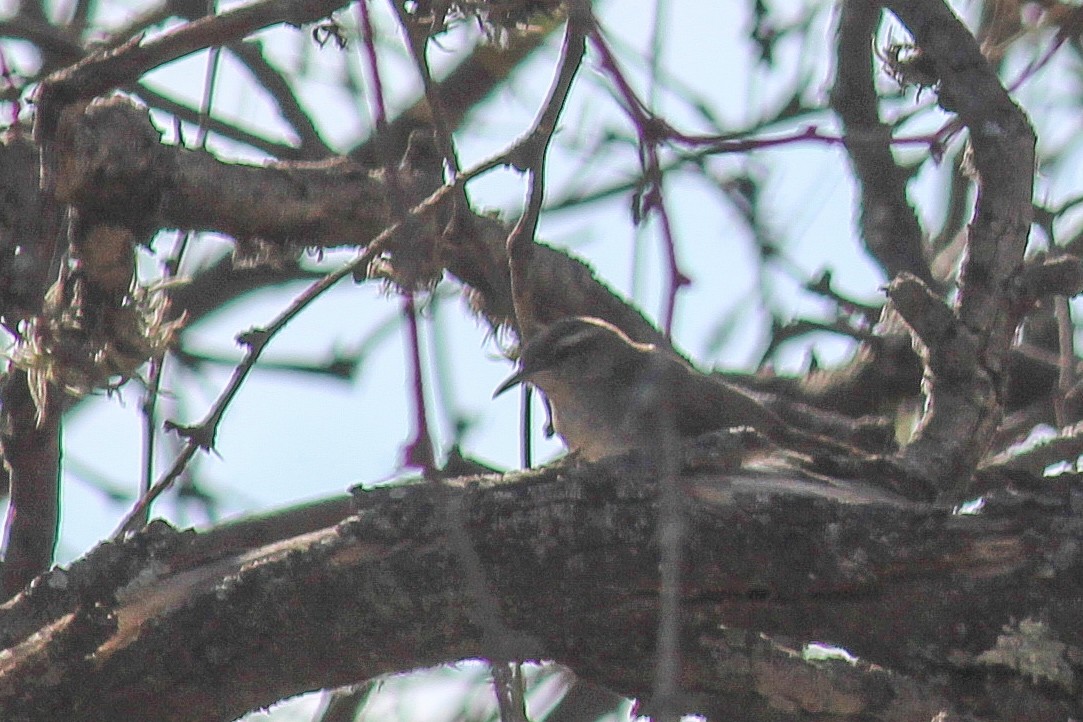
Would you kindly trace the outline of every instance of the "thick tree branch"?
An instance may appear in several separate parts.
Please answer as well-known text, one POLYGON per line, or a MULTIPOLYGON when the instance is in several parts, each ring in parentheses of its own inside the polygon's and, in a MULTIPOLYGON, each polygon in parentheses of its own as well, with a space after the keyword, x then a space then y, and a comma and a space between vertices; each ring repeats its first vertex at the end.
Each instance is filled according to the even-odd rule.
POLYGON ((9 371, 0 387, 0 430, 0 454, 8 473, 11 493, 3 539, 4 558, 0 571, 0 598, 6 599, 51 566, 59 528, 60 441, 61 411, 58 394, 52 393, 46 409, 36 406, 28 375, 25 371, 9 371))
MULTIPOLYGON (((945 369, 925 368, 926 410, 913 440, 901 450, 899 460, 912 471, 925 475, 944 491, 964 486, 991 443, 1003 416, 1005 368, 1016 330, 1029 305, 1020 292, 1019 278, 1031 220, 1035 135, 1023 111, 1011 99, 968 30, 943 1, 937 0, 901 0, 884 3, 910 30, 924 60, 935 70, 939 105, 956 114, 968 130, 978 182, 978 197, 967 240, 967 250, 961 273, 959 298, 953 313, 970 352, 950 360, 953 380, 968 379, 964 384, 937 384, 945 369)), ((933 348, 919 329, 921 308, 930 304, 919 303, 913 314, 902 313, 928 350, 927 359, 947 359, 952 353, 947 347, 933 348)), ((918 302, 925 292, 916 291, 907 296, 918 302)), ((942 340, 953 344, 962 338, 941 336, 942 340)), ((897 290, 914 285, 907 278, 897 290)))
MULTIPOLYGON (((359 493, 360 513, 334 526, 227 554, 215 543, 197 553, 199 536, 172 533, 160 524, 120 544, 106 545, 67 571, 59 570, 0 610, 0 629, 12 630, 0 655, 0 709, 5 719, 143 719, 151 697, 164 720, 227 719, 296 692, 464 658, 505 654, 559 660, 588 680, 643 699, 648 694, 658 608, 657 481, 640 474, 642 459, 623 458, 585 468, 559 467, 505 477, 474 477, 440 486, 430 483, 359 493), (450 493, 497 604, 506 639, 485 638, 451 543, 450 493)), ((824 484, 794 472, 757 470, 754 465, 729 477, 685 476, 678 481, 689 545, 681 599, 684 709, 725 718, 741 709, 744 719, 800 719, 809 714, 834 714, 840 719, 929 719, 942 711, 956 718, 995 720, 1059 720, 1079 714, 1075 695, 1083 630, 1074 609, 1082 577, 1078 515, 1065 501, 990 500, 982 516, 955 516, 950 509, 914 504, 861 485, 824 484), (856 666, 807 662, 789 652, 808 642, 840 644, 865 660, 856 666), (996 706, 1009 693, 1016 705, 996 706)))
MULTIPOLYGON (((135 205, 120 201, 112 190, 125 181, 116 175, 130 168, 153 168, 156 172, 140 177, 140 197, 149 201, 138 205, 145 222, 155 227, 174 227, 218 231, 242 240, 255 239, 288 252, 307 247, 366 246, 383 233, 380 245, 368 251, 381 259, 381 272, 407 287, 432 282, 446 269, 470 285, 476 305, 494 326, 514 325, 505 243, 508 227, 490 216, 461 213, 449 226, 446 209, 456 186, 441 186, 439 171, 420 141, 410 148, 395 173, 411 209, 411 224, 420 224, 406 241, 386 230, 395 223, 395 212, 388 200, 386 173, 340 158, 317 163, 277 163, 255 166, 225 163, 204 152, 157 144, 131 144, 127 126, 150 128, 145 111, 118 99, 91 104, 85 113, 67 116, 75 126, 63 135, 76 141, 66 145, 64 197, 105 214, 109 207, 116 213, 135 214, 135 205), (436 249, 424 247, 424 238, 440 239, 436 249)), ((540 323, 585 312, 610 320, 639 341, 665 342, 644 318, 601 284, 584 264, 542 245, 532 259, 530 292, 539 296, 534 305, 544 311, 540 323)))
POLYGON ((967 243, 968 252, 962 269, 959 311, 961 320, 985 341, 989 370, 998 372, 1019 320, 1019 310, 1011 307, 1012 298, 1006 287, 1020 271, 1033 212, 1032 201, 1035 134, 1025 114, 1008 94, 967 29, 943 2, 928 0, 904 0, 885 3, 911 31, 920 49, 934 62, 940 81, 937 100, 945 110, 956 113, 969 131, 975 169, 978 175, 978 195, 967 243))

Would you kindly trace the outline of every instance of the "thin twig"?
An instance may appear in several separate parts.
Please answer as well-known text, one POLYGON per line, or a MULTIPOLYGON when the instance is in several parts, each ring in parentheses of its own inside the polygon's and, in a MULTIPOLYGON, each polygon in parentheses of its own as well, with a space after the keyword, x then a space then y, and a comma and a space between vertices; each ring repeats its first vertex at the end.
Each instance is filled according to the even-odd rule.
MULTIPOLYGON (((206 418, 195 426, 168 425, 188 440, 170 468, 146 493, 124 519, 112 537, 117 538, 138 528, 137 521, 147 507, 169 488, 180 475, 199 449, 208 450, 213 448, 217 430, 226 409, 233 399, 269 341, 312 302, 339 281, 353 274, 367 265, 368 259, 363 253, 355 260, 324 276, 299 295, 266 327, 252 329, 238 337, 238 342, 247 347, 245 357, 236 367, 226 388, 215 402, 206 418)), ((402 230, 403 222, 391 225, 375 239, 373 244, 402 230)), ((429 209, 434 194, 413 209, 412 213, 420 214, 429 209)))
POLYGON ((182 25, 145 42, 136 37, 116 48, 98 51, 74 65, 62 69, 46 78, 41 84, 38 97, 37 133, 43 138, 52 138, 62 110, 73 101, 97 97, 112 89, 133 83, 147 71, 195 52, 228 42, 266 27, 283 23, 298 25, 325 17, 346 3, 341 0, 326 0, 304 3, 283 3, 278 0, 258 0, 216 15, 206 16, 182 25))
POLYGON ((653 463, 657 463, 658 483, 660 498, 656 536, 659 553, 659 587, 657 647, 655 654, 651 702, 654 719, 664 722, 677 722, 680 718, 681 669, 682 665, 681 573, 687 524, 683 514, 681 485, 679 480, 680 446, 676 425, 678 412, 672 399, 666 397, 666 385, 651 378, 640 391, 638 416, 655 427, 655 448, 651 449, 653 463))
POLYGON ((209 49, 203 88, 203 94, 200 106, 199 122, 194 147, 205 150, 208 133, 207 122, 211 116, 218 72, 220 65, 222 49, 220 45, 209 49))
POLYGON ((532 442, 533 416, 533 409, 532 405, 533 391, 532 385, 523 383, 520 390, 521 398, 520 402, 522 411, 520 429, 521 466, 525 469, 532 468, 533 446, 532 442))
POLYGON ((271 64, 264 55, 262 46, 249 42, 234 42, 225 47, 248 69, 257 83, 261 86, 274 102, 282 118, 296 134, 299 142, 298 152, 305 158, 324 158, 335 154, 322 138, 312 119, 302 106, 292 86, 283 76, 282 72, 271 64))
POLYGON ((667 266, 667 280, 661 325, 666 337, 670 337, 675 316, 676 299, 679 290, 691 282, 680 267, 677 256, 675 235, 665 201, 664 188, 664 175, 658 151, 664 140, 682 137, 663 120, 654 114, 633 90, 608 46, 596 21, 592 19, 589 36, 593 47, 599 54, 602 68, 614 83, 625 108, 633 123, 638 137, 640 161, 643 176, 642 187, 636 193, 635 222, 653 213, 658 216, 667 266))
MULTIPOLYGON (((417 316, 412 289, 402 289, 403 301, 402 312, 407 328, 409 366, 411 377, 411 405, 415 428, 414 435, 404 448, 404 462, 409 466, 422 469, 428 477, 436 472, 435 451, 428 420, 417 316)), ((388 121, 383 83, 380 71, 374 31, 367 0, 362 0, 357 6, 362 34, 362 44, 373 89, 371 96, 376 129, 375 139, 378 155, 385 168, 390 207, 400 222, 408 222, 409 213, 387 141, 388 121)))
POLYGON ((407 466, 421 469, 428 474, 435 470, 435 452, 429 426, 425 400, 424 381, 418 325, 418 316, 414 301, 414 293, 406 290, 402 295, 402 315, 406 325, 408 345, 407 351, 409 372, 412 391, 411 402, 415 426, 414 437, 405 447, 404 461, 407 466))
MULTIPOLYGON (((439 87, 432 77, 426 53, 428 34, 416 32, 416 24, 411 22, 402 3, 397 0, 389 0, 389 4, 397 17, 407 42, 408 48, 422 82, 425 98, 429 105, 435 132, 437 146, 443 157, 453 180, 460 172, 461 168, 452 133, 452 127, 439 92, 439 87)), ((463 186, 464 202, 466 190, 463 186)))
POLYGON ((589 5, 577 4, 569 13, 556 76, 540 112, 530 132, 510 150, 508 156, 512 165, 528 174, 529 184, 525 206, 523 212, 507 238, 506 244, 510 273, 512 296, 517 322, 521 336, 526 339, 531 335, 535 314, 529 306, 527 289, 530 262, 545 189, 545 159, 548 148, 585 52, 585 41, 590 17, 589 5))
MULTIPOLYGON (((150 377, 144 392, 144 397, 141 409, 144 424, 143 437, 143 466, 139 497, 149 494, 154 476, 154 455, 157 428, 156 417, 156 407, 165 360, 165 354, 150 360, 150 377)), ((208 123, 210 119, 221 56, 221 46, 210 49, 207 61, 195 143, 196 148, 205 149, 208 133, 208 123)), ((184 251, 188 246, 189 234, 185 233, 179 239, 174 257, 166 264, 165 275, 167 279, 174 276, 182 260, 184 251)), ((135 523, 141 527, 148 522, 150 506, 145 505, 135 523)), ((213 0, 207 10, 213 13, 213 0)))
POLYGON ((1054 316, 1056 320, 1058 337, 1058 374, 1057 391, 1053 396, 1053 404, 1057 427, 1063 427, 1068 423, 1065 405, 1068 394, 1075 382, 1075 373, 1076 355, 1074 349, 1074 327, 1071 308, 1067 298, 1059 295, 1053 299, 1054 307, 1054 316))
MULTIPOLYGON (((154 462, 157 428, 157 404, 166 356, 164 354, 150 359, 150 370, 141 406, 143 422, 142 476, 140 486, 140 496, 147 494, 152 486, 154 475, 154 462)), ((165 263, 165 279, 175 277, 185 251, 188 247, 191 233, 184 233, 179 236, 172 258, 165 263)), ((139 520, 139 526, 145 525, 148 521, 149 505, 139 520)))
POLYGON ((517 662, 502 662, 498 661, 490 665, 495 695, 498 703, 498 711, 500 722, 529 722, 526 709, 525 696, 525 682, 521 664, 517 662))

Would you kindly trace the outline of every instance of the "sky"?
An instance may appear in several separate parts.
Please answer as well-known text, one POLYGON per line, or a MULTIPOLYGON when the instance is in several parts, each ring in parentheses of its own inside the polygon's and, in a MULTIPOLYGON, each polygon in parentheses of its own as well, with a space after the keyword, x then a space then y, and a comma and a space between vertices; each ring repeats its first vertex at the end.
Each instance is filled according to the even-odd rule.
MULTIPOLYGON (((405 333, 395 328, 372 347, 356 379, 341 381, 257 368, 226 412, 214 454, 202 455, 193 466, 202 488, 220 500, 224 516, 233 517, 344 492, 348 487, 403 478, 402 448, 410 436, 405 333)), ((744 169, 764 178, 768 225, 782 242, 794 276, 775 272, 765 281, 780 316, 814 315, 825 307, 799 288, 800 281, 830 267, 840 292, 875 302, 885 281, 861 253, 854 220, 854 189, 846 159, 837 146, 802 144, 711 160, 716 178, 744 169)), ((679 261, 694 283, 679 297, 674 337, 702 368, 748 368, 763 350, 766 326, 758 305, 755 251, 741 230, 741 221, 704 178, 676 172, 667 177, 667 200, 675 224, 679 261), (712 344, 722 318, 737 319, 724 345, 712 344)), ((832 80, 830 48, 833 14, 824 12, 805 43, 783 42, 772 73, 749 63, 747 3, 699 3, 664 1, 662 66, 734 127, 772 110, 804 72, 814 93, 824 103, 832 80)), ((422 330, 429 408, 442 444, 451 438, 451 420, 439 411, 449 404, 473 424, 464 444, 471 456, 511 469, 519 464, 519 395, 490 396, 512 367, 496 341, 451 292, 423 314, 422 330), (434 367, 445 368, 448 383, 438 385, 434 367)), ((140 388, 130 383, 121 394, 89 400, 65 420, 61 562, 73 559, 110 534, 128 507, 101 490, 135 490, 141 469, 140 388)), ((654 319, 662 308, 661 249, 657 225, 631 226, 628 197, 621 197, 580 210, 548 213, 541 218, 539 238, 581 254, 606 282, 629 296, 654 319)), ((399 301, 377 285, 343 282, 311 306, 271 343, 263 359, 320 361, 352 350, 396 318, 399 301)), ((589 55, 562 120, 549 161, 550 199, 566 187, 600 186, 634 168, 634 149, 600 154, 583 167, 579 147, 595 145, 607 130, 630 131, 593 57, 589 55)), ((348 51, 314 48, 308 30, 278 28, 259 34, 277 64, 307 73, 301 97, 317 113, 325 138, 344 151, 372 127, 367 101, 345 93, 330 78, 359 66, 356 44, 348 51)), ((465 168, 505 148, 528 128, 549 86, 558 36, 473 115, 456 139, 465 168)), ((184 333, 186 348, 238 362, 237 333, 270 321, 305 284, 261 291, 184 333)), ((611 43, 643 98, 653 95, 642 65, 657 17, 655 0, 598 3, 597 11, 611 43)), ((163 416, 189 424, 204 416, 233 369, 226 363, 192 372, 167 363, 163 416)), ((231 60, 224 58, 217 82, 215 112, 269 135, 283 135, 272 108, 231 60)), ((514 220, 526 187, 515 171, 497 171, 469 185, 475 208, 493 209, 514 220)), ((208 61, 205 52, 153 72, 148 81, 194 103, 201 97, 208 61)), ((384 55, 382 69, 392 108, 411 103, 420 86, 404 56, 384 55)), ((689 132, 708 130, 682 99, 658 91, 654 107, 674 125, 689 132)), ((1039 190, 1052 200, 1083 180, 1077 166, 1053 169, 1039 180, 1039 190)), ((471 36, 468 27, 444 37, 430 53, 436 67, 451 67, 471 36)), ((197 510, 166 498, 153 508, 181 525, 207 523, 197 510)), ((822 337, 815 339, 820 360, 841 360, 851 347, 822 337)), ((223 158, 259 162, 254 154, 213 138, 209 146, 223 158)), ((785 351, 781 370, 799 370, 807 359, 808 345, 796 343, 785 351)), ((543 438, 535 428, 537 459, 560 454, 559 444, 543 438)), ((1057 116, 1044 95, 1024 87, 1019 96, 1057 116)), ((936 168, 919 175, 914 194, 936 187, 936 168)), ((319 267, 329 269, 352 258, 351 252, 327 253, 319 267)), ((802 3, 780 3, 779 23, 796 16, 802 3)), ((148 253, 140 262, 147 278, 155 273, 156 261, 148 253)), ((171 460, 165 446, 158 449, 159 471, 171 460)), ((174 140, 169 120, 158 118, 168 142, 174 140)), ((827 132, 836 128, 826 113, 816 121, 827 132)), ((921 122, 932 128, 943 119, 933 112, 921 122)), ((169 250, 174 236, 164 235, 156 248, 169 250)), ((211 246, 221 253, 230 245, 224 238, 211 246)), ((379 12, 379 26, 388 28, 387 12, 379 12)), ((130 12, 117 5, 116 22, 130 12)))
MULTIPOLYGON (((194 467, 205 490, 219 497, 229 514, 241 514, 337 493, 357 483, 374 483, 402 476, 401 449, 410 434, 403 333, 391 332, 372 350, 356 379, 345 382, 280 371, 255 371, 229 409, 219 432, 216 453, 199 458, 194 467)), ((748 305, 756 284, 753 247, 738 238, 739 220, 718 201, 717 190, 699 178, 676 173, 666 181, 681 263, 694 282, 679 298, 674 338, 703 367, 745 368, 763 348, 762 319, 753 312, 719 356, 707 355, 704 342, 721 316, 748 305)), ((749 165, 761 165, 772 190, 770 224, 787 240, 793 263, 810 276, 830 263, 841 288, 865 298, 876 294, 880 281, 855 246, 852 231, 852 192, 844 158, 833 147, 787 146, 783 164, 759 157, 724 157, 717 164, 718 175, 749 165)), ((439 400, 450 395, 462 414, 476 422, 464 443, 471 454, 505 468, 519 464, 519 397, 511 393, 492 400, 491 393, 512 368, 487 330, 452 293, 424 315, 422 327, 430 407, 443 441, 451 437, 450 420, 441 417, 439 400), (437 389, 433 363, 446 367, 451 381, 437 389)), ((65 421, 66 473, 61 558, 72 558, 111 532, 125 508, 95 488, 132 489, 140 470, 139 388, 132 383, 122 394, 85 403, 65 421)), ((714 105, 725 119, 737 125, 773 106, 770 87, 761 87, 741 45, 746 19, 730 4, 707 10, 679 2, 666 4, 671 35, 664 47, 665 69, 714 105)), ((538 237, 584 256, 606 282, 631 296, 651 316, 661 311, 661 249, 656 226, 632 228, 626 197, 590 205, 585 212, 558 212, 543 216, 538 237), (643 266, 638 284, 632 284, 633 249, 639 244, 643 266)), ((377 285, 343 282, 296 319, 272 342, 263 359, 320 361, 351 349, 398 314, 398 302, 377 285)), ((628 127, 593 59, 589 57, 567 109, 550 158, 551 198, 571 181, 602 184, 634 167, 628 157, 602 158, 584 173, 572 145, 595 142, 601 132, 628 127)), ((557 49, 557 37, 471 118, 470 129, 456 139, 465 168, 499 151, 528 128, 550 80, 557 49)), ((257 293, 187 332, 183 341, 188 349, 232 360, 241 359, 233 337, 247 328, 268 322, 304 284, 257 293)), ((194 373, 168 365, 162 409, 166 416, 187 424, 203 417, 233 369, 224 364, 194 373)), ((634 60, 649 41, 654 4, 599 4, 603 25, 644 95, 648 79, 634 60)), ((250 119, 265 132, 275 132, 274 115, 256 91, 223 60, 215 110, 224 116, 250 119)), ((325 63, 337 73, 345 62, 339 50, 310 51, 307 31, 275 29, 262 38, 280 64, 325 63)), ((496 209, 513 219, 522 201, 524 182, 515 171, 498 171, 469 186, 476 208, 496 209)), ((363 119, 341 127, 327 120, 325 137, 347 149, 372 116, 360 100, 330 93, 318 99, 323 116, 363 119)), ((198 97, 208 60, 203 54, 152 73, 150 82, 198 97)), ((399 59, 382 65, 392 107, 412 100, 416 87, 410 67, 399 59)), ((684 130, 706 130, 681 100, 661 93, 657 108, 684 130)), ((447 51, 433 50, 434 64, 452 65, 467 33, 461 31, 440 42, 447 51)), ((780 67, 805 65, 810 48, 782 47, 780 67)), ((789 312, 814 300, 784 297, 794 281, 772 277, 789 312)), ((536 433, 539 459, 560 453, 558 444, 536 433)), ((229 158, 249 155, 212 138, 211 148, 229 158)), ((830 66, 818 62, 815 84, 827 91, 830 66)), ((342 252, 327 254, 321 267, 329 268, 351 256, 342 252)), ((156 513, 176 513, 176 506, 167 499, 156 506, 156 513)), ((205 520, 181 513, 176 522, 187 525, 205 520)), ((792 352, 794 366, 803 362, 804 349, 792 352)), ((153 274, 154 260, 146 256, 143 271, 153 274)), ((167 250, 174 241, 171 234, 157 244, 167 250)))
MULTIPOLYGON (((404 334, 395 329, 373 348, 356 379, 340 382, 280 371, 253 372, 224 417, 214 454, 203 455, 192 465, 203 489, 217 498, 227 518, 339 493, 351 486, 403 478, 402 447, 410 435, 404 334)), ((704 367, 746 368, 763 348, 763 318, 756 313, 754 248, 739 237, 740 219, 718 200, 718 189, 691 175, 672 174, 666 182, 682 267, 694 282, 679 298, 674 339, 704 367), (722 316, 745 316, 721 354, 710 354, 706 341, 722 316)), ((441 441, 451 438, 451 421, 439 412, 449 403, 475 423, 464 444, 475 457, 509 469, 519 465, 520 395, 490 396, 512 367, 486 329, 452 293, 424 315, 422 326, 429 407, 441 441), (434 365, 444 368, 450 382, 438 387, 434 365)), ((760 168, 773 193, 770 219, 774 232, 791 239, 792 261, 811 276, 829 257, 842 288, 867 297, 880 281, 854 245, 852 230, 852 192, 844 159, 834 148, 788 147, 786 164, 758 157, 721 157, 712 167, 719 176, 747 167, 760 168)), ((71 560, 111 533, 128 506, 100 490, 132 490, 139 480, 142 425, 139 388, 131 383, 121 394, 89 400, 65 420, 65 464, 60 561, 71 560)), ((773 89, 761 71, 749 67, 741 3, 691 3, 665 1, 663 67, 736 127, 773 107, 787 88, 773 89)), ((662 306, 661 249, 656 225, 632 228, 627 197, 594 204, 584 211, 545 214, 538 237, 583 255, 607 283, 628 295, 655 318, 662 306)), ((315 303, 273 340, 263 359, 320 361, 351 349, 397 317, 398 301, 376 285, 343 282, 315 303)), ((609 129, 628 133, 628 124, 591 56, 587 59, 558 132, 548 166, 552 198, 568 187, 601 186, 634 168, 632 149, 600 156, 584 169, 577 146, 594 145, 609 129)), ((321 114, 325 138, 345 151, 372 126, 366 101, 343 94, 335 83, 319 81, 358 61, 332 49, 313 52, 307 30, 276 29, 260 35, 281 67, 327 66, 302 85, 302 97, 321 114)), ((560 39, 555 37, 470 119, 469 130, 456 136, 465 168, 499 151, 528 129, 549 85, 560 39)), ((242 356, 233 339, 241 330, 270 321, 304 285, 265 290, 236 304, 184 334, 187 348, 236 361, 242 356)), ((655 19, 655 3, 602 3, 597 8, 611 43, 644 98, 652 93, 642 62, 655 19)), ((167 365, 163 417, 189 423, 202 419, 233 369, 223 365, 193 373, 167 365)), ((272 109, 228 58, 222 59, 214 112, 242 120, 267 135, 282 134, 272 109)), ((475 208, 497 209, 512 220, 521 206, 525 184, 515 171, 496 171, 470 185, 475 208)), ((154 72, 147 81, 198 104, 209 60, 203 53, 154 72)), ((392 107, 411 103, 420 86, 402 57, 386 59, 382 68, 392 107)), ((684 131, 709 131, 683 100, 657 91, 654 107, 684 131)), ((209 522, 198 510, 167 498, 153 508, 182 526, 209 522)), ((435 66, 451 67, 468 37, 460 30, 430 53, 435 66)), ((780 67, 792 67, 791 80, 817 49, 790 45, 780 48, 780 67)), ((460 684, 432 682, 447 693, 445 705, 430 685, 424 699, 450 711, 470 671, 457 671, 460 684)), ((310 698, 274 711, 274 719, 308 719, 317 700, 310 698)), ((535 455, 540 461, 560 454, 561 447, 535 429, 535 455)), ((260 161, 249 152, 211 138, 211 148, 225 158, 260 161)), ((829 85, 829 63, 812 64, 823 93, 829 85)), ((783 299, 796 288, 792 279, 772 278, 783 299)), ((353 255, 331 252, 322 265, 329 268, 353 255)), ((159 472, 170 459, 170 448, 158 447, 159 472)), ((154 258, 141 258, 146 276, 155 274, 154 258)), ((169 119, 159 119, 167 140, 173 140, 169 119)), ((795 296, 783 311, 796 313, 801 301, 795 296)), ((167 234, 158 244, 167 251, 175 239, 167 234)), ((792 363, 801 364, 805 352, 797 348, 792 363)), ((227 239, 214 245, 225 252, 227 239)))

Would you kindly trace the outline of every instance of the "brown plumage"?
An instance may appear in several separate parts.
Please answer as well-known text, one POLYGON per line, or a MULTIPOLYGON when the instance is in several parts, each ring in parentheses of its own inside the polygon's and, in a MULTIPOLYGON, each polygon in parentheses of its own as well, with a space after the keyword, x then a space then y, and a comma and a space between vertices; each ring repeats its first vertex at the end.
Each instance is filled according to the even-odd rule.
POLYGON ((633 341, 613 325, 593 317, 570 317, 556 321, 529 341, 521 351, 518 370, 497 389, 496 395, 519 383, 528 382, 545 393, 552 409, 554 427, 569 449, 589 461, 639 448, 651 448, 660 443, 669 428, 680 438, 691 438, 710 431, 737 426, 750 426, 770 435, 784 425, 779 418, 748 393, 721 380, 699 372, 672 351, 633 341))

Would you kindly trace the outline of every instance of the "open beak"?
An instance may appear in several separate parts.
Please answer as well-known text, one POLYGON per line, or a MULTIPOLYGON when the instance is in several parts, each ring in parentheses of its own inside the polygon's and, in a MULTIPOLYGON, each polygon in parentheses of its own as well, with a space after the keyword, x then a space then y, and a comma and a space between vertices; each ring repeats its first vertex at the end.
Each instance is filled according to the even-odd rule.
POLYGON ((503 382, 500 385, 493 393, 493 399, 509 390, 511 388, 526 381, 530 373, 525 369, 520 368, 503 382))

